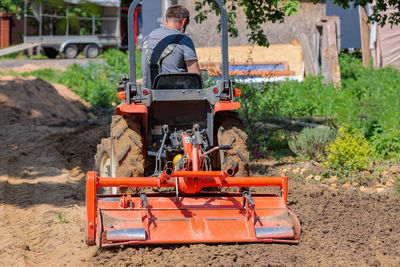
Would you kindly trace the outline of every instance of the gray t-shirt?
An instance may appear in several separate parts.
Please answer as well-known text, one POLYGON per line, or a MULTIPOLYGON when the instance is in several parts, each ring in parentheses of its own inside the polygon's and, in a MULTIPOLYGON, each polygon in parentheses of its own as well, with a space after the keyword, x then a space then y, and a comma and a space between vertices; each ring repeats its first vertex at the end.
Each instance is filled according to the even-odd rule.
MULTIPOLYGON (((189 36, 177 30, 168 28, 160 28, 151 32, 143 41, 147 41, 148 52, 153 62, 157 62, 163 52, 168 45, 172 43, 177 43, 173 51, 161 61, 161 73, 172 73, 187 72, 187 69, 185 61, 194 60, 198 60, 193 42, 189 36)), ((142 68, 143 86, 146 88, 151 88, 152 84, 151 78, 150 67, 147 62, 147 58, 146 53, 143 48, 142 55, 142 68)))

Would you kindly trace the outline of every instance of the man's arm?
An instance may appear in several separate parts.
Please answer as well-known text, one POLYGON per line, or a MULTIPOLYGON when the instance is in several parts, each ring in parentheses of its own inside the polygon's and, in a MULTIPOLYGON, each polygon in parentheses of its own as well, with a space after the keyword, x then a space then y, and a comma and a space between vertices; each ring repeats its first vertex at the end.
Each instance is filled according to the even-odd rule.
POLYGON ((189 73, 196 73, 200 75, 201 75, 201 73, 198 62, 197 60, 189 60, 184 62, 186 62, 187 69, 189 73))

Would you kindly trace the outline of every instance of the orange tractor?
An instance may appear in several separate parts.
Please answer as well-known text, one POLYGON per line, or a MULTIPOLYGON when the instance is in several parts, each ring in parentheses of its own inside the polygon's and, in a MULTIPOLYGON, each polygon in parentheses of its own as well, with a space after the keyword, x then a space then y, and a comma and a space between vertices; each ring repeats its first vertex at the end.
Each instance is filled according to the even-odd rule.
POLYGON ((134 0, 128 12, 129 30, 129 49, 130 77, 122 80, 118 86, 118 97, 124 100, 117 108, 112 120, 110 137, 102 140, 95 158, 95 171, 87 172, 86 197, 87 219, 85 240, 87 244, 104 247, 122 245, 177 243, 277 242, 298 243, 300 236, 300 224, 295 214, 287 205, 288 177, 249 177, 249 153, 246 146, 247 137, 236 111, 241 105, 233 99, 240 94, 240 90, 234 89, 228 73, 227 13, 221 0, 214 0, 221 10, 222 52, 222 79, 213 86, 204 88, 201 76, 193 73, 159 74, 155 79, 151 89, 138 86, 136 82, 133 19, 135 7, 142 0, 134 0), (276 187, 280 189, 277 194, 257 193, 252 192, 254 187, 276 187))

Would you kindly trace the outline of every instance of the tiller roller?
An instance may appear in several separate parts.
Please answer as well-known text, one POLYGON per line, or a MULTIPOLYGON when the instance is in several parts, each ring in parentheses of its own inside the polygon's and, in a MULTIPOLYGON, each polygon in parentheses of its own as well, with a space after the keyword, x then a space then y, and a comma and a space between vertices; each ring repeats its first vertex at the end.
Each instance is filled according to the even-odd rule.
MULTIPOLYGON (((298 243, 300 235, 300 224, 295 214, 287 205, 287 191, 288 181, 287 177, 232 177, 235 169, 231 168, 221 171, 203 171, 205 155, 201 151, 195 136, 183 135, 185 153, 175 165, 165 169, 156 177, 99 177, 96 172, 87 172, 87 230, 86 243, 91 244, 97 244, 103 247, 119 245, 153 243, 199 243, 244 242, 271 242, 298 243), (166 187, 174 188, 175 192, 102 195, 96 195, 100 187, 153 187, 159 189, 166 187), (255 193, 250 192, 249 187, 280 187, 280 195, 255 193), (240 192, 234 193, 224 193, 219 190, 224 187, 232 187, 241 188, 240 192), (179 165, 184 166, 183 170, 179 170, 179 165)), ((219 147, 216 149, 229 149, 229 147, 219 147)))
POLYGON ((227 16, 222 0, 214 0, 220 9, 222 42, 221 80, 209 87, 204 87, 205 77, 192 73, 159 74, 152 83, 151 89, 136 84, 134 34, 134 9, 141 0, 133 0, 128 12, 130 75, 118 84, 118 97, 123 100, 116 110, 112 120, 110 137, 102 139, 95 157, 95 171, 87 172, 86 197, 87 218, 86 233, 86 243, 103 247, 122 245, 177 243, 281 242, 286 243, 299 243, 300 225, 295 213, 287 206, 288 177, 252 177, 249 173, 249 154, 246 144, 247 137, 240 119, 235 111, 241 107, 234 99, 240 95, 240 90, 233 88, 233 83, 229 78, 228 51, 227 16), (252 192, 255 187, 278 187, 277 194, 252 192))

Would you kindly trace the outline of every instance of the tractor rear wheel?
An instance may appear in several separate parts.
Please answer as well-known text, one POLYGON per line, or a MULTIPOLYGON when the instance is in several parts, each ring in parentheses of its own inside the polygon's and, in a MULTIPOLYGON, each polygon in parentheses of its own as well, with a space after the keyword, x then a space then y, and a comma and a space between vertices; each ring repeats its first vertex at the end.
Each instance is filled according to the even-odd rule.
MULTIPOLYGON (((142 138, 140 132, 140 126, 136 121, 128 120, 121 116, 116 115, 112 117, 111 130, 111 148, 112 152, 111 163, 113 172, 112 177, 140 177, 144 176, 144 159, 142 138)), ((135 192, 134 188, 115 188, 114 191, 118 191, 123 193, 128 192, 135 192)))
MULTIPOLYGON (((100 177, 112 177, 111 155, 111 137, 107 137, 109 138, 103 138, 100 143, 97 147, 97 152, 95 156, 95 163, 94 170, 98 173, 100 177)), ((111 194, 111 188, 103 188, 103 193, 107 194, 111 194)))
POLYGON ((239 177, 248 177, 250 173, 249 172, 249 152, 246 143, 248 138, 246 133, 244 132, 242 124, 239 120, 231 117, 226 117, 228 118, 223 119, 219 125, 217 135, 218 141, 218 145, 231 145, 233 149, 227 150, 220 150, 220 156, 221 170, 224 170, 228 168, 234 168, 235 172, 234 176, 239 177))

